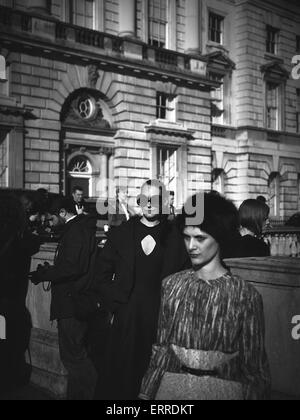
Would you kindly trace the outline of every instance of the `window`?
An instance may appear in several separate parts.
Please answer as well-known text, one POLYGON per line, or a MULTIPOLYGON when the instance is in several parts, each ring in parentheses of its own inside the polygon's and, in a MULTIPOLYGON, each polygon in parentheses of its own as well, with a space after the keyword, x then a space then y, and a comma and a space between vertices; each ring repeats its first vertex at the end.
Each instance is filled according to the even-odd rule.
POLYGON ((214 13, 209 13, 209 40, 216 43, 221 44, 223 44, 224 33, 224 17, 216 14, 214 13))
POLYGON ((0 132, 0 187, 8 187, 8 139, 6 135, 4 133, 0 132))
POLYGON ((176 121, 176 98, 169 95, 165 93, 158 92, 157 94, 156 101, 156 118, 158 119, 162 119, 174 122, 176 121))
POLYGON ((6 61, 4 56, 0 55, 0 81, 6 81, 6 61))
POLYGON ((223 75, 215 74, 210 74, 210 78, 214 81, 221 83, 220 87, 213 91, 212 92, 212 110, 213 124, 221 124, 221 126, 224 122, 224 77, 223 75))
POLYGON ((2 2, 1 6, 15 8, 16 4, 15 6, 16 1, 14 0, 6 0, 2 1, 2 2))
POLYGON ((8 79, 9 73, 5 57, 0 55, 0 96, 8 96, 9 92, 9 84, 8 79))
POLYGON ((149 8, 148 12, 149 20, 149 27, 148 31, 149 35, 149 41, 148 39, 149 44, 161 48, 165 48, 167 43, 167 35, 168 13, 168 0, 149 0, 148 6, 149 8))
POLYGON ((280 216, 280 174, 276 172, 277 173, 272 173, 269 178, 269 196, 270 216, 272 217, 276 217, 280 216))
POLYGON ((80 186, 83 190, 85 196, 90 197, 93 195, 92 186, 92 166, 89 160, 84 156, 77 156, 71 160, 68 166, 68 186, 67 188, 70 193, 75 186, 80 186))
POLYGON ((96 101, 93 97, 84 96, 84 97, 79 98, 78 103, 77 111, 82 119, 86 120, 90 120, 96 117, 98 111, 96 101))
POLYGON ((296 39, 296 52, 299 53, 300 53, 300 36, 297 36, 296 39))
POLYGON ((266 91, 267 96, 266 101, 267 105, 266 108, 267 116, 266 114, 267 124, 267 129, 274 130, 279 130, 280 128, 279 109, 279 91, 280 85, 271 82, 267 82, 266 87, 267 93, 266 91))
POLYGON ((277 54, 278 52, 278 46, 279 34, 279 30, 270 26, 267 26, 267 32, 266 49, 267 53, 273 54, 277 54))
POLYGON ((158 179, 166 185, 167 190, 172 191, 177 191, 177 149, 172 147, 164 146, 157 146, 157 171, 158 179))
POLYGON ((300 89, 297 89, 296 93, 297 95, 296 112, 296 127, 297 133, 300 133, 300 89))
POLYGON ((95 0, 63 0, 64 18, 65 22, 90 29, 95 29, 95 0))

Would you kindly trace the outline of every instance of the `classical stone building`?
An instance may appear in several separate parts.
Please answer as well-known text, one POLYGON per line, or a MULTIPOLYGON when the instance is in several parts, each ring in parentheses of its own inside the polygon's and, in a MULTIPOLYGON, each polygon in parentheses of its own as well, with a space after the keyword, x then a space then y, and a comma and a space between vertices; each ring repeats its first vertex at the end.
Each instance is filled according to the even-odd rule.
POLYGON ((273 215, 288 216, 299 209, 300 172, 299 117, 300 110, 298 82, 291 77, 292 59, 299 49, 300 25, 300 9, 296 1, 214 0, 0 0, 0 186, 35 188, 45 187, 54 192, 69 193, 73 184, 81 184, 90 197, 105 196, 108 177, 118 182, 127 177, 132 183, 131 191, 149 177, 159 177, 176 193, 177 205, 181 204, 189 193, 200 188, 215 189, 225 193, 239 204, 243 199, 261 194, 269 198, 273 215))

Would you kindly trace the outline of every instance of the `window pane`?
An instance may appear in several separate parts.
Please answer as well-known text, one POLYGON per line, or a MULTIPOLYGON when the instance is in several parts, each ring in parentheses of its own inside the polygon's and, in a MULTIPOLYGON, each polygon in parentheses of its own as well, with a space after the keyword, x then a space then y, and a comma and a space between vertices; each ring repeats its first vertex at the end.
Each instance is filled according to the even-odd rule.
POLYGON ((209 40, 217 43, 222 44, 223 40, 223 27, 224 17, 211 13, 210 12, 209 19, 209 40))
POLYGON ((275 54, 277 53, 278 45, 278 41, 279 31, 275 28, 268 26, 267 27, 267 35, 266 46, 266 50, 268 53, 275 54))
POLYGON ((166 43, 167 18, 167 0, 149 0, 149 44, 160 47, 164 47, 166 43))
POLYGON ((278 130, 279 126, 279 105, 278 101, 279 97, 279 86, 273 83, 267 83, 267 99, 266 97, 267 105, 267 128, 270 129, 274 130, 278 130))
POLYGON ((176 149, 172 148, 162 147, 158 147, 157 152, 157 156, 158 160, 157 164, 158 170, 158 176, 159 180, 163 182, 167 189, 168 190, 176 191, 176 180, 177 168, 176 163, 177 153, 176 149))
POLYGON ((297 96, 296 111, 296 127, 297 133, 300 133, 300 89, 297 89, 297 93, 296 91, 297 96))
POLYGON ((296 52, 300 53, 300 36, 297 36, 296 39, 296 52))
POLYGON ((4 139, 2 133, 0 133, 0 187, 8 187, 8 140, 6 136, 5 135, 4 139))

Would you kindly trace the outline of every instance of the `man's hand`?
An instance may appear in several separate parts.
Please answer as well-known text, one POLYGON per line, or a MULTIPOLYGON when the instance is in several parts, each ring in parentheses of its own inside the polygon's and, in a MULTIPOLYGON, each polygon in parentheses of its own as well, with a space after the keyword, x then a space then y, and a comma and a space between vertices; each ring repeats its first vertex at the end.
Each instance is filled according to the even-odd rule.
POLYGON ((31 282, 35 285, 37 285, 43 282, 44 281, 43 279, 45 272, 49 269, 50 265, 48 262, 45 262, 44 265, 39 264, 36 272, 31 273, 31 282))

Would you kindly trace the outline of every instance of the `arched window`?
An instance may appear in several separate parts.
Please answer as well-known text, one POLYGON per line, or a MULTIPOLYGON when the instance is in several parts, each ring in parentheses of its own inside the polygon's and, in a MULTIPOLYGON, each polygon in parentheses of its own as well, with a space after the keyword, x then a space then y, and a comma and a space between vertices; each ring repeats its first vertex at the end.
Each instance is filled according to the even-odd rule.
POLYGON ((82 155, 78 155, 73 158, 68 165, 68 191, 70 194, 74 186, 79 186, 83 189, 85 197, 92 197, 92 166, 89 160, 86 156, 82 155))
POLYGON ((91 174, 92 172, 92 167, 89 161, 86 157, 82 156, 78 156, 71 160, 71 161, 68 169, 70 173, 81 175, 86 174, 91 174))

